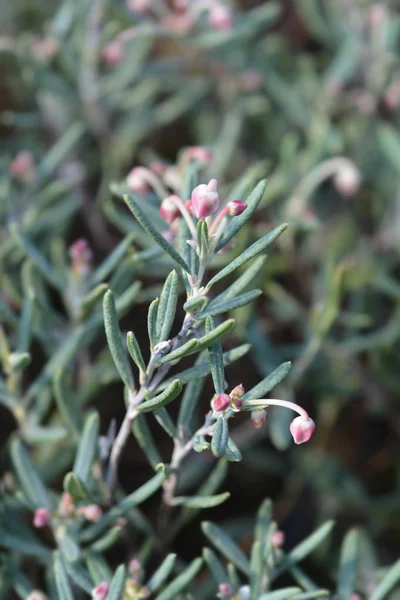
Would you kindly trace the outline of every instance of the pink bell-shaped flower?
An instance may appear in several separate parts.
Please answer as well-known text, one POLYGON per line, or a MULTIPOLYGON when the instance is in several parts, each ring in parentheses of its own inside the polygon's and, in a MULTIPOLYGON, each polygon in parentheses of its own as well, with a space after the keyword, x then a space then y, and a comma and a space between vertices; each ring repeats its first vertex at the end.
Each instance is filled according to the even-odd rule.
POLYGON ((51 514, 49 510, 44 508, 39 508, 35 510, 33 522, 34 527, 38 528, 42 528, 48 525, 49 522, 51 517, 51 514))
POLYGON ((231 401, 231 399, 229 395, 223 393, 219 395, 215 398, 213 402, 213 406, 214 410, 218 412, 223 411, 230 405, 231 401))
POLYGON ((216 179, 212 179, 208 184, 201 184, 194 189, 191 196, 191 204, 193 212, 197 219, 203 219, 215 213, 218 209, 220 205, 219 196, 217 190, 217 183, 216 179))
POLYGON ((290 427, 290 431, 294 440, 295 444, 301 444, 307 442, 311 437, 315 429, 315 423, 309 416, 308 419, 303 419, 300 415, 291 421, 290 427))
POLYGON ((180 198, 176 195, 171 195, 164 199, 161 204, 160 209, 160 213, 163 219, 170 225, 176 218, 180 216, 180 212, 175 201, 180 202, 180 198))
POLYGON ((109 585, 108 583, 104 581, 98 585, 92 590, 92 594, 91 595, 92 600, 105 600, 108 594, 109 590, 109 585))
POLYGON ((230 202, 229 202, 227 206, 229 208, 229 212, 230 216, 238 216, 242 214, 246 209, 248 204, 244 202, 239 200, 234 200, 230 202))

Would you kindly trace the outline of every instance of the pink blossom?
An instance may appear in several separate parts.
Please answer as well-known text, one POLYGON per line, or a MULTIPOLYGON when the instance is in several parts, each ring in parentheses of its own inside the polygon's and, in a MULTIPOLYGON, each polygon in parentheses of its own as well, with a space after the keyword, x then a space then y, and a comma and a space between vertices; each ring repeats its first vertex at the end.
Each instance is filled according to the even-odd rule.
POLYGON ((206 163, 211 165, 213 158, 213 154, 208 148, 200 146, 194 146, 186 149, 185 154, 190 158, 197 161, 206 163))
POLYGON ((65 491, 62 495, 58 508, 58 512, 63 516, 68 516, 74 511, 75 507, 74 500, 72 496, 72 495, 65 491))
POLYGON ((258 429, 263 427, 266 421, 267 417, 267 411, 264 409, 258 409, 251 412, 251 419, 254 426, 254 427, 258 429))
POLYGON ((142 567, 141 562, 137 559, 132 559, 129 564, 128 569, 130 573, 132 573, 136 574, 140 571, 142 567))
POLYGON ((229 202, 227 206, 229 208, 229 212, 230 216, 238 216, 242 214, 246 209, 248 204, 239 200, 234 200, 230 202, 229 202))
POLYGON ((231 585, 228 583, 221 583, 218 588, 219 594, 226 597, 232 597, 233 593, 233 589, 231 585))
POLYGON ((224 393, 219 395, 214 399, 213 403, 213 407, 215 411, 219 412, 224 411, 229 405, 230 407, 231 400, 230 396, 224 393))
POLYGON ((275 548, 279 548, 283 545, 285 540, 285 535, 283 531, 278 530, 273 533, 271 540, 272 546, 275 548))
POLYGON ((145 194, 150 191, 150 187, 145 177, 146 170, 142 167, 134 167, 129 173, 126 179, 126 183, 129 189, 133 192, 140 194, 145 194))
POLYGON ((47 509, 43 508, 39 508, 35 510, 33 522, 35 528, 42 528, 46 526, 47 526, 50 521, 51 516, 51 512, 47 509))
POLYGON ((101 507, 95 504, 90 504, 85 506, 78 508, 77 513, 82 515, 89 521, 94 522, 98 522, 101 518, 103 513, 101 507))
POLYGON ((145 14, 150 12, 152 3, 151 0, 127 0, 126 5, 128 9, 137 14, 145 14))
POLYGON ((191 202, 193 211, 196 218, 201 219, 205 218, 213 214, 218 210, 220 203, 219 196, 217 190, 217 181, 213 179, 207 184, 201 184, 194 189, 191 196, 191 202))
POLYGON ((31 179, 33 175, 34 165, 33 156, 31 152, 26 150, 22 150, 17 154, 13 160, 10 165, 10 172, 11 176, 17 179, 26 180, 31 179))
POLYGON ((48 600, 48 597, 43 592, 36 590, 34 590, 28 595, 26 600, 48 600))
POLYGON ((104 581, 98 585, 92 590, 92 594, 91 599, 94 600, 105 600, 108 594, 109 590, 109 585, 108 583, 104 581))
POLYGON ((119 64, 123 58, 124 52, 124 48, 123 44, 120 40, 116 39, 107 44, 104 48, 102 53, 102 57, 104 61, 108 66, 113 67, 119 64))
POLYGON ((167 165, 161 161, 154 161, 150 163, 149 167, 152 172, 159 176, 163 176, 167 167, 167 165))
POLYGON ((37 58, 42 59, 49 59, 53 57, 58 52, 59 48, 59 43, 56 39, 49 37, 38 37, 33 40, 32 45, 32 49, 37 58))
POLYGON ((180 216, 180 212, 177 206, 176 201, 181 202, 180 198, 176 195, 171 195, 164 199, 161 204, 160 209, 160 213, 163 219, 170 225, 176 218, 180 216))
POLYGON ((290 431, 294 440, 296 444, 301 444, 307 442, 311 437, 315 429, 315 423, 309 416, 307 420, 300 416, 298 416, 291 422, 290 427, 290 431))
POLYGON ((351 197, 355 195, 358 191, 360 187, 361 183, 361 176, 359 171, 357 167, 349 162, 337 171, 333 179, 334 184, 337 190, 342 196, 347 197, 351 197))
POLYGON ((208 21, 211 26, 215 29, 222 30, 230 30, 233 25, 233 17, 232 12, 229 7, 225 6, 221 4, 215 4, 210 10, 208 16, 208 21))

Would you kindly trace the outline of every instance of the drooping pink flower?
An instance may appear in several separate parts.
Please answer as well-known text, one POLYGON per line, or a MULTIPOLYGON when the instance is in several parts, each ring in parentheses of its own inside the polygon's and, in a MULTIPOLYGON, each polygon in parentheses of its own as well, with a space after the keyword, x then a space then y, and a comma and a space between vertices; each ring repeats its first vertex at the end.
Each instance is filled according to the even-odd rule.
POLYGON ((264 409, 257 409, 251 412, 251 419, 253 424, 255 428, 259 429, 263 427, 267 419, 267 411, 264 409))
POLYGON ((191 203, 193 212, 197 219, 202 219, 212 215, 217 211, 220 205, 219 196, 217 190, 217 181, 213 179, 207 184, 201 184, 194 189, 191 196, 191 203))
POLYGON ((230 396, 228 394, 222 393, 224 394, 220 394, 214 399, 213 404, 214 411, 221 412, 223 411, 230 406, 231 400, 230 396))
POLYGON ((134 167, 129 173, 126 179, 126 183, 129 189, 133 192, 140 194, 145 194, 150 191, 150 187, 145 176, 146 169, 142 167, 134 167))
POLYGON ((361 181, 361 175, 357 167, 350 162, 339 169, 333 178, 334 185, 340 194, 345 197, 351 197, 355 195, 358 191, 360 187, 361 181))
POLYGON ((37 590, 34 590, 28 595, 26 600, 48 600, 48 596, 46 595, 42 592, 37 590))
POLYGON ((97 522, 101 519, 103 512, 100 506, 96 504, 90 504, 85 506, 78 508, 77 513, 83 515, 85 519, 91 522, 97 522))
POLYGON ((311 437, 315 429, 315 423, 309 416, 307 420, 300 416, 298 416, 291 422, 290 427, 290 431, 294 440, 296 444, 301 444, 307 442, 311 437))
POLYGON ((176 201, 181 202, 180 198, 176 195, 171 195, 164 199, 161 204, 160 209, 160 213, 163 219, 170 225, 176 218, 180 216, 180 212, 177 206, 176 201))
POLYGON ((242 214, 246 209, 248 204, 239 200, 233 200, 228 203, 227 207, 229 208, 229 212, 230 216, 238 216, 242 214))
POLYGON ((38 528, 42 528, 47 526, 50 521, 51 516, 51 512, 47 509, 43 508, 39 508, 35 510, 33 522, 34 527, 38 528))
POLYGON ((220 30, 228 30, 232 29, 233 23, 233 16, 232 12, 230 8, 221 4, 215 4, 210 10, 208 16, 208 21, 212 28, 220 30))
POLYGON ((108 594, 109 590, 109 585, 108 583, 104 581, 95 587, 92 591, 91 600, 105 600, 108 594))

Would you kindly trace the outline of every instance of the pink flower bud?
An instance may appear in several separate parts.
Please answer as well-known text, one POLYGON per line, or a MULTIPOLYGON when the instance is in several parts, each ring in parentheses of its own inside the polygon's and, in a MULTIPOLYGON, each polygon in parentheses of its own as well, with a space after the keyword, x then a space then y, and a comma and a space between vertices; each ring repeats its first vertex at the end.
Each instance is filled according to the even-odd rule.
POLYGON ((67 492, 64 492, 61 498, 58 508, 58 512, 63 516, 69 516, 75 509, 74 499, 73 499, 72 495, 67 492))
POLYGON ((231 399, 229 395, 223 393, 219 395, 214 399, 213 403, 213 407, 215 411, 219 412, 224 411, 229 405, 230 407, 231 399))
POLYGON ((193 208, 191 199, 184 202, 184 205, 186 209, 187 209, 189 213, 193 215, 195 214, 193 208))
POLYGON ((222 5, 216 4, 210 10, 208 16, 208 21, 211 26, 215 29, 222 30, 230 30, 233 25, 233 16, 231 10, 227 7, 222 5))
POLYGON ((129 189, 133 192, 140 194, 146 194, 151 189, 145 178, 143 174, 147 171, 142 167, 134 167, 129 173, 126 179, 126 183, 129 189))
POLYGON ((207 185, 202 184, 196 187, 193 191, 191 197, 192 208, 195 216, 199 219, 205 218, 213 214, 218 210, 220 203, 219 196, 217 190, 217 181, 213 178, 207 185))
POLYGON ((285 536, 284 532, 278 530, 273 533, 271 540, 272 545, 275 549, 279 548, 283 545, 285 540, 285 536))
POLYGON ((170 230, 167 230, 161 233, 163 237, 167 242, 171 244, 173 242, 175 235, 175 233, 174 232, 170 230))
POLYGON ((189 147, 185 152, 191 159, 208 164, 211 164, 213 159, 213 155, 211 151, 204 147, 198 146, 189 147))
POLYGON ((176 195, 171 195, 164 199, 161 204, 160 209, 160 213, 163 219, 170 225, 176 218, 180 216, 180 212, 177 206, 175 201, 180 201, 180 198, 176 195))
POLYGON ((240 86, 242 90, 247 91, 258 91, 262 87, 263 81, 261 74, 256 71, 250 70, 242 73, 240 77, 240 86))
POLYGON ((186 33, 191 29, 194 23, 193 19, 191 15, 187 13, 180 13, 176 12, 165 17, 162 21, 162 25, 166 31, 186 33))
POLYGON ((307 420, 303 419, 300 415, 291 421, 290 427, 290 431, 294 440, 296 444, 300 444, 308 441, 311 437, 315 429, 315 425, 314 421, 310 418, 307 420))
POLYGON ((13 160, 10 165, 10 173, 13 178, 27 181, 33 178, 34 170, 34 164, 32 152, 25 150, 18 153, 13 160))
POLYGON ((358 191, 360 187, 361 181, 361 176, 359 171, 356 166, 350 163, 341 168, 336 174, 333 179, 334 184, 337 190, 342 196, 347 197, 351 197, 355 195, 358 191))
POLYGON ((127 0, 126 5, 128 9, 137 14, 145 14, 150 12, 151 10, 151 4, 152 4, 151 0, 127 0))
POLYGON ((232 586, 228 583, 221 583, 218 588, 219 594, 226 597, 232 597, 233 593, 234 593, 233 590, 232 586))
POLYGON ((240 384, 234 387, 230 394, 231 397, 237 397, 241 398, 244 395, 245 391, 243 384, 240 384))
POLYGON ((142 566, 141 562, 137 559, 132 559, 129 564, 128 569, 130 573, 136 574, 141 570, 142 566))
POLYGON ((87 240, 82 238, 78 240, 71 245, 69 249, 69 257, 70 255, 73 270, 80 276, 83 277, 87 276, 89 274, 91 266, 91 262, 93 254, 91 249, 87 240))
POLYGON ((101 507, 95 504, 90 504, 85 506, 78 508, 77 513, 82 515, 89 521, 94 522, 98 522, 101 518, 103 513, 101 507))
POLYGON ((251 412, 251 419, 254 426, 254 427, 258 429, 263 427, 266 421, 267 417, 267 411, 264 409, 258 409, 251 412))
POLYGON ((158 176, 163 176, 167 167, 167 165, 161 161, 154 161, 149 164, 149 166, 150 170, 155 174, 158 176))
POLYGON ((95 587, 92 591, 92 593, 91 600, 105 600, 108 594, 109 590, 109 585, 108 583, 104 581, 95 587))
POLYGON ((39 59, 44 60, 52 58, 58 52, 59 48, 59 43, 56 39, 48 37, 40 38, 40 37, 34 39, 32 43, 32 49, 35 55, 39 59))
POLYGON ((26 600, 48 600, 48 597, 42 592, 37 590, 33 590, 28 596, 26 600))
POLYGON ((229 212, 230 216, 238 216, 242 214, 246 209, 247 207, 247 203, 238 200, 234 200, 228 203, 229 212))
POLYGON ((39 508, 35 510, 33 522, 35 528, 42 528, 48 525, 49 521, 50 523, 51 514, 49 510, 44 508, 39 508))
POLYGON ((189 7, 189 0, 173 0, 173 10, 178 13, 184 13, 189 7))
POLYGON ((102 53, 102 57, 104 61, 108 66, 113 67, 119 64, 123 58, 124 52, 124 48, 123 44, 120 40, 116 39, 107 44, 104 48, 102 53))

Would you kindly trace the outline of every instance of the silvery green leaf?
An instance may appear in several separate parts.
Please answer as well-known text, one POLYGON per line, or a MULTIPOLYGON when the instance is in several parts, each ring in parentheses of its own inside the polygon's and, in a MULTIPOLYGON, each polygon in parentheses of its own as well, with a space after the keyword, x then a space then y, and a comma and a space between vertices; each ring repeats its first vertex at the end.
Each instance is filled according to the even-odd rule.
POLYGON ((196 318, 199 320, 209 316, 213 316, 233 310, 240 308, 247 305, 255 300, 262 294, 262 290, 256 290, 247 292, 236 297, 231 299, 222 301, 219 303, 213 303, 213 306, 209 305, 206 309, 196 315, 196 318))
POLYGON ((48 443, 53 444, 58 442, 66 438, 68 433, 64 427, 43 427, 38 425, 30 424, 26 428, 24 437, 26 442, 32 444, 44 444, 48 443))
POLYGON ((146 366, 142 354, 139 344, 133 332, 129 331, 127 334, 127 347, 131 357, 140 371, 143 375, 146 371, 146 366))
POLYGON ((222 529, 213 523, 209 522, 202 522, 202 528, 203 532, 212 543, 221 553, 224 557, 235 565, 246 575, 248 575, 250 570, 250 566, 247 558, 240 548, 236 544, 229 535, 225 533, 222 529))
POLYGON ((176 600, 178 594, 182 591, 186 589, 188 585, 192 582, 199 572, 202 566, 203 562, 202 558, 197 558, 190 563, 189 566, 166 587, 162 593, 156 596, 155 600, 176 600))
POLYGON ((256 540, 260 543, 260 551, 263 558, 266 559, 268 549, 269 533, 272 521, 272 504, 270 499, 265 499, 258 510, 255 531, 255 536, 256 540))
POLYGON ((392 567, 388 569, 385 575, 369 598, 369 600, 385 600, 392 589, 393 590, 400 580, 400 560, 398 560, 392 567))
POLYGON ((322 589, 322 590, 301 593, 295 596, 295 600, 313 600, 317 599, 328 600, 332 597, 329 591, 327 590, 322 589))
POLYGON ((214 455, 218 457, 224 457, 229 438, 229 431, 227 419, 222 416, 217 418, 214 426, 213 431, 211 443, 211 449, 214 455))
POLYGON ((71 432, 75 440, 79 439, 80 433, 82 429, 82 414, 76 403, 74 395, 69 388, 66 381, 66 374, 64 370, 60 370, 55 376, 53 380, 53 388, 56 401, 57 407, 62 418, 68 428, 71 432))
POLYGON ((240 462, 242 459, 242 455, 240 450, 232 438, 229 437, 227 445, 225 449, 224 456, 229 462, 240 462))
POLYGON ((85 317, 90 314, 100 300, 101 300, 108 289, 108 285, 104 283, 100 283, 87 294, 82 298, 80 306, 80 317, 85 317))
POLYGON ((191 339, 184 344, 163 357, 158 361, 161 365, 167 362, 176 361, 188 355, 193 353, 197 350, 198 346, 198 340, 194 339, 191 339))
POLYGON ((162 407, 153 412, 153 414, 157 421, 167 434, 174 440, 177 436, 177 431, 175 426, 165 407, 162 407))
POLYGON ((78 587, 82 589, 87 593, 91 595, 92 590, 94 586, 91 578, 87 570, 78 564, 74 564, 70 562, 66 562, 65 567, 68 574, 78 587))
POLYGON ((117 316, 117 312, 113 294, 110 289, 105 295, 103 300, 104 318, 105 331, 109 348, 116 367, 120 375, 122 380, 128 389, 133 390, 135 386, 133 375, 129 362, 127 352, 123 344, 117 316))
POLYGON ((194 161, 194 162, 189 163, 184 172, 181 189, 181 197, 185 200, 190 198, 193 190, 199 183, 199 174, 202 168, 202 167, 198 162, 194 161))
POLYGON ((193 442, 192 447, 195 452, 200 453, 206 450, 210 449, 210 443, 206 441, 204 437, 202 436, 196 436, 193 440, 193 442))
POLYGON ((88 551, 86 557, 86 564, 90 575, 95 585, 97 585, 104 581, 108 582, 111 580, 112 574, 107 562, 101 555, 92 553, 93 552, 88 551))
POLYGON ((51 503, 45 487, 31 461, 29 456, 21 442, 16 437, 11 444, 11 458, 19 481, 26 497, 34 506, 44 508, 51 509, 51 503))
POLYGON ((90 547, 91 551, 98 553, 103 553, 116 543, 120 539, 122 531, 122 527, 116 526, 111 528, 110 528, 108 532, 102 537, 94 542, 90 547))
MULTIPOLYGON (((221 344, 218 342, 208 347, 208 354, 211 370, 212 377, 216 394, 218 395, 223 393, 225 388, 225 378, 222 348, 221 344)), ((210 315, 206 320, 206 326, 205 324, 206 333, 211 333, 215 328, 214 321, 210 315)))
POLYGON ((173 505, 175 506, 179 506, 181 505, 187 508, 194 509, 202 509, 214 507, 219 505, 226 501, 230 496, 230 492, 226 492, 217 495, 209 496, 204 496, 200 495, 194 496, 178 496, 174 498, 173 505))
POLYGON ((73 592, 69 581, 67 572, 65 567, 62 561, 60 556, 56 552, 53 569, 54 569, 55 578, 57 590, 59 596, 59 600, 74 600, 73 592))
POLYGON ((38 176, 40 180, 46 179, 51 176, 75 146, 86 131, 86 125, 80 121, 74 121, 71 125, 43 157, 38 167, 38 176))
MULTIPOLYGON (((218 273, 207 283, 207 288, 211 288, 216 283, 230 274, 251 259, 255 257, 262 252, 274 241, 286 230, 288 224, 282 224, 274 229, 254 243, 241 254, 218 273)), ((247 212, 245 211, 243 215, 247 212)))
POLYGON ((247 206, 246 210, 240 215, 232 219, 227 227, 216 248, 216 252, 223 247, 229 242, 248 221, 252 217, 258 206, 264 194, 267 182, 266 180, 262 180, 257 185, 251 194, 246 200, 247 206))
POLYGON ((35 557, 36 560, 46 563, 48 562, 50 556, 50 552, 29 530, 21 532, 12 532, 2 529, 1 534, 2 545, 9 549, 24 555, 35 557))
MULTIPOLYGON (((33 303, 32 294, 26 293, 24 298, 22 310, 21 317, 18 324, 17 333, 17 351, 20 353, 27 353, 30 344, 33 314, 33 303)), ((1 310, 0 311, 0 317, 2 317, 1 310)))
POLYGON ((225 582, 228 582, 228 575, 225 569, 215 553, 209 548, 205 547, 203 550, 203 557, 209 569, 214 580, 217 584, 225 582))
POLYGON ((177 273, 174 269, 168 276, 163 287, 158 308, 156 328, 157 342, 168 340, 174 320, 177 306, 179 286, 179 282, 177 273))
POLYGON ((280 590, 269 592, 258 597, 258 600, 288 600, 291 598, 295 598, 301 591, 301 589, 297 587, 292 587, 288 588, 284 588, 280 590))
POLYGON ((183 308, 189 315, 194 315, 203 310, 208 305, 209 301, 207 297, 203 296, 195 296, 197 297, 191 298, 184 303, 183 308))
POLYGON ((77 475, 72 472, 68 472, 64 478, 63 485, 64 490, 72 496, 75 501, 82 501, 89 502, 91 501, 91 497, 88 491, 85 486, 77 475))
POLYGON ((196 350, 199 352, 220 341, 234 329, 236 325, 236 321, 233 319, 228 319, 222 323, 214 329, 197 340, 198 344, 196 350))
POLYGON ((119 263, 131 246, 133 242, 134 238, 134 234, 128 234, 115 248, 107 257, 97 268, 92 275, 92 280, 95 285, 99 284, 104 282, 105 280, 119 263))
POLYGON ((151 578, 147 583, 146 586, 150 591, 152 593, 156 592, 166 580, 169 576, 174 566, 176 558, 176 554, 171 553, 165 558, 160 566, 155 572, 151 578))
POLYGON ((258 384, 243 395, 243 400, 253 400, 263 398, 285 378, 289 372, 291 366, 291 362, 285 362, 278 367, 269 375, 258 384))
POLYGON ((177 378, 160 394, 156 396, 156 397, 144 402, 137 407, 138 412, 142 413, 151 411, 156 410, 168 404, 178 396, 182 389, 182 384, 177 378))
POLYGON ((27 579, 23 573, 15 568, 15 566, 11 563, 4 567, 4 578, 0 576, 0 596, 1 600, 6 600, 11 587, 21 600, 28 598, 33 589, 31 582, 27 579))
POLYGON ((70 562, 74 562, 78 560, 80 555, 80 550, 79 546, 75 540, 67 529, 62 529, 63 533, 61 535, 57 535, 57 540, 58 546, 63 556, 70 562))
POLYGON ((157 322, 157 316, 160 299, 156 298, 149 306, 148 315, 148 322, 147 320, 148 328, 148 333, 151 350, 152 350, 157 342, 156 326, 157 322))
POLYGON ((132 285, 121 294, 116 300, 115 304, 118 317, 124 316, 132 307, 132 303, 137 297, 142 287, 142 283, 139 281, 135 281, 132 285))
POLYGON ((266 261, 267 256, 259 256, 244 270, 243 274, 239 276, 237 280, 232 283, 229 287, 210 302, 210 307, 219 304, 223 301, 230 300, 238 296, 243 290, 247 290, 250 284, 258 274, 260 272, 266 261))
POLYGON ((141 449, 149 461, 153 468, 161 462, 161 457, 155 444, 153 437, 149 428, 144 414, 139 414, 137 418, 133 421, 132 431, 141 449))
POLYGON ((126 570, 124 565, 120 565, 117 569, 110 583, 109 591, 107 595, 107 600, 122 600, 125 586, 126 574, 126 570))
POLYGON ((82 482, 87 485, 89 481, 91 473, 92 465, 96 455, 98 443, 99 429, 99 417, 97 413, 93 413, 88 416, 85 422, 78 449, 73 468, 73 471, 82 482))
POLYGON ((124 200, 128 207, 141 225, 154 240, 177 264, 187 272, 190 273, 190 268, 182 257, 178 253, 172 245, 167 242, 164 238, 153 226, 151 222, 142 210, 137 202, 131 197, 125 195, 124 200))
POLYGON ((255 540, 252 546, 250 565, 250 584, 252 595, 252 600, 258 600, 259 597, 263 589, 263 578, 265 574, 265 563, 262 555, 261 548, 261 544, 259 540, 255 540))
POLYGON ((288 554, 282 562, 277 572, 280 573, 286 570, 290 566, 299 562, 314 551, 327 537, 330 533, 335 523, 332 519, 325 523, 299 544, 288 554))
POLYGON ((164 470, 161 470, 144 484, 135 491, 127 496, 120 502, 103 515, 102 519, 98 522, 91 525, 82 533, 82 541, 86 542, 91 541, 103 532, 109 525, 122 516, 127 513, 133 508, 139 505, 155 493, 159 489, 166 477, 164 470))
POLYGON ((355 591, 356 585, 360 554, 360 532, 356 529, 352 529, 346 534, 341 549, 337 589, 337 596, 338 600, 348 600, 355 591))

